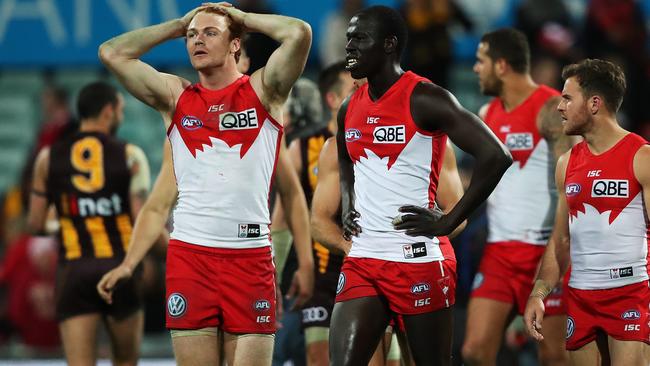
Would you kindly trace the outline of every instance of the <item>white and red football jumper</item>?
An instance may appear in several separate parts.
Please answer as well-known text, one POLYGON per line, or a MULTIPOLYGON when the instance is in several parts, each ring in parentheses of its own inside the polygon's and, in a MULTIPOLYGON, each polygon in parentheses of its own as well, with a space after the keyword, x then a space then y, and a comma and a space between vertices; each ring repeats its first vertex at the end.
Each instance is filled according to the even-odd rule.
POLYGON ((269 209, 269 193, 282 135, 282 127, 265 109, 249 82, 249 76, 243 76, 221 90, 209 90, 198 84, 188 86, 179 98, 168 135, 172 147, 174 168, 178 190, 178 202, 173 212, 174 228, 170 238, 202 246, 237 249, 270 246, 269 231, 270 220, 269 209))
POLYGON ((553 174, 555 165, 554 159, 546 141, 540 134, 536 122, 540 110, 549 98, 561 94, 548 86, 541 85, 521 104, 511 111, 506 111, 500 98, 494 98, 488 108, 484 121, 511 153, 514 161, 505 173, 487 201, 488 229, 488 243, 515 242, 545 246, 552 230, 557 196, 553 174))
POLYGON ((361 214, 358 223, 362 230, 358 237, 354 237, 349 257, 371 258, 399 262, 421 263, 451 259, 455 260, 453 249, 447 238, 412 237, 393 228, 392 220, 401 214, 398 210, 401 206, 410 205, 430 208, 434 207, 439 175, 443 159, 447 137, 444 133, 424 131, 414 123, 410 109, 410 96, 417 83, 430 81, 411 72, 406 72, 376 101, 371 100, 368 90, 368 84, 363 85, 352 96, 349 102, 345 119, 345 130, 346 146, 354 167, 354 177, 355 209, 361 214))
POLYGON ((631 132, 610 149, 602 154, 595 155, 590 151, 586 142, 581 142, 572 148, 566 171, 565 188, 569 213, 570 246, 572 267, 569 287, 586 290, 615 288, 648 280, 648 221, 643 200, 643 190, 633 171, 633 159, 638 150, 647 143, 643 138, 631 132))

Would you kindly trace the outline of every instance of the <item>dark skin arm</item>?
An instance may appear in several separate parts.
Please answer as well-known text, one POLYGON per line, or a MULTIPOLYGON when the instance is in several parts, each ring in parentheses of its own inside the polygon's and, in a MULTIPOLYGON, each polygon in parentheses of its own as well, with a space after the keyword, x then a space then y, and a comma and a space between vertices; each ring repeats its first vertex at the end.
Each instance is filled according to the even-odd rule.
POLYGON ((354 177, 353 164, 347 150, 345 138, 345 118, 349 101, 349 97, 342 104, 337 116, 338 129, 336 137, 339 166, 341 197, 341 202, 343 230, 343 235, 346 240, 350 241, 352 236, 358 235, 362 230, 355 220, 361 216, 354 208, 354 177))
POLYGON ((447 235, 459 225, 486 199, 496 186, 500 179, 512 162, 512 158, 510 154, 497 138, 479 118, 462 107, 451 93, 442 88, 430 83, 421 83, 414 88, 410 102, 412 117, 419 128, 428 131, 441 131, 447 134, 453 143, 475 158, 476 162, 472 178, 466 192, 450 212, 441 216, 427 209, 410 205, 401 207, 400 212, 405 213, 394 227, 398 230, 405 230, 406 235, 415 236, 425 236, 429 237, 447 235))

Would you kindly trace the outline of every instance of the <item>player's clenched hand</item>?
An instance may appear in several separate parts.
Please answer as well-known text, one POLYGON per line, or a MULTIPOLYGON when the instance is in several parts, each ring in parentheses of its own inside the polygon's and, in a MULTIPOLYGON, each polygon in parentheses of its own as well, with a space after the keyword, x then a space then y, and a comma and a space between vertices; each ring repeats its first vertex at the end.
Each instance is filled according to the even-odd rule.
POLYGON ((314 276, 313 268, 300 267, 295 271, 290 288, 287 294, 287 298, 296 298, 292 306, 291 310, 300 309, 311 297, 313 292, 314 276))
POLYGON ((543 319, 545 311, 545 307, 542 299, 538 296, 530 296, 527 303, 524 314, 524 321, 527 332, 531 337, 538 341, 542 341, 544 338, 541 332, 543 319))
POLYGON ((397 230, 405 230, 405 234, 411 236, 425 236, 431 238, 435 236, 441 236, 446 235, 452 232, 454 228, 449 225, 445 219, 444 213, 436 206, 432 209, 429 209, 411 205, 406 205, 399 208, 399 212, 404 213, 398 216, 392 221, 393 227, 397 230))
POLYGON ((353 209, 348 212, 342 215, 343 227, 343 236, 346 241, 351 241, 352 236, 358 236, 361 231, 361 227, 358 225, 357 220, 361 215, 355 210, 353 209))
POLYGON ((97 285, 97 290, 99 294, 108 304, 112 304, 112 294, 116 286, 121 282, 129 279, 132 275, 132 270, 128 266, 124 264, 120 264, 120 265, 107 273, 103 276, 97 285))

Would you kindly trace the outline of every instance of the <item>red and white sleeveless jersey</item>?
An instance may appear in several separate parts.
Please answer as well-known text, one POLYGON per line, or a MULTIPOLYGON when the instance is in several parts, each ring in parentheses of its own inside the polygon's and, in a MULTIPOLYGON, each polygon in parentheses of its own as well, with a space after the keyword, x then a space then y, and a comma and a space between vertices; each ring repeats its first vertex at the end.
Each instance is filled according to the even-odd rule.
POLYGON ((440 169, 442 164, 447 136, 440 132, 432 133, 419 129, 413 121, 410 110, 410 96, 417 83, 429 81, 411 72, 406 72, 376 101, 371 101, 367 83, 355 92, 349 102, 345 119, 345 129, 346 147, 354 165, 354 176, 355 208, 361 216, 358 222, 362 230, 358 237, 353 237, 353 244, 349 256, 371 258, 393 261, 419 263, 454 258, 453 249, 446 238, 412 237, 394 229, 391 221, 399 215, 398 208, 404 205, 413 205, 432 208, 434 204, 440 169))
POLYGON ((569 213, 570 246, 572 267, 569 286, 579 289, 603 289, 619 287, 648 280, 648 223, 644 205, 642 188, 633 171, 633 159, 638 150, 647 143, 643 138, 630 132, 613 147, 600 155, 593 155, 584 141, 572 148, 566 171, 565 188, 569 213))
POLYGON ((542 85, 537 88, 530 97, 510 112, 505 111, 501 100, 497 97, 491 102, 484 121, 511 153, 514 161, 503 176, 487 201, 488 229, 488 243, 516 241, 537 245, 545 245, 552 229, 557 197, 553 175, 555 164, 547 143, 538 130, 536 120, 540 110, 550 97, 560 95, 556 90, 542 85))
POLYGON ((209 90, 198 84, 187 87, 179 98, 168 134, 172 147, 174 168, 178 190, 178 201, 173 213, 174 227, 170 238, 198 245, 228 248, 252 248, 270 245, 269 234, 270 219, 268 202, 270 186, 275 168, 283 127, 269 115, 251 86, 248 76, 243 76, 221 90, 209 90))

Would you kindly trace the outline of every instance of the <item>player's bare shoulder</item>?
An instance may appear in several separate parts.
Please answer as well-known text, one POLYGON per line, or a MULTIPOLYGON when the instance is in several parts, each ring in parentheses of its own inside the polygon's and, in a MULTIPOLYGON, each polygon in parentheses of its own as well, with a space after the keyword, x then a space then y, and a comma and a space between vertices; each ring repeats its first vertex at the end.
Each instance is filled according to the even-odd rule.
POLYGON ((650 188, 650 145, 645 144, 637 152, 634 157, 633 164, 634 173, 636 178, 642 186, 650 188))
POLYGON ((563 133, 563 124, 561 116, 557 109, 557 107, 561 100, 560 96, 553 96, 548 98, 539 111, 536 118, 536 124, 541 135, 548 140, 556 140, 562 137, 563 133))

